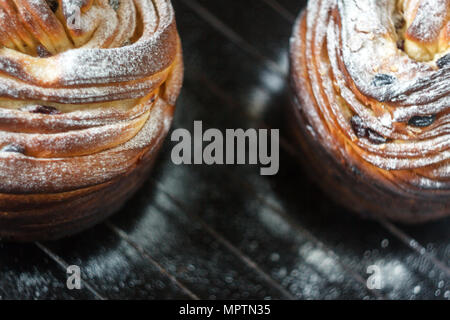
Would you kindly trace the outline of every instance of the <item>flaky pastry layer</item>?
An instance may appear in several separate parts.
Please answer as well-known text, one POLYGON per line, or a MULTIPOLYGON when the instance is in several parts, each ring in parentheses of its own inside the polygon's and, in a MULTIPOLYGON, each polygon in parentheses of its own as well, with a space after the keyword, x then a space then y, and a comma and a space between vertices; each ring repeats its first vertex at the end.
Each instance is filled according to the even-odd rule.
POLYGON ((307 9, 301 15, 295 27, 291 45, 291 78, 295 96, 295 109, 309 137, 315 141, 318 148, 323 148, 342 168, 362 176, 363 183, 374 184, 382 194, 390 194, 410 201, 416 205, 416 201, 436 201, 436 212, 428 212, 429 217, 448 214, 450 209, 445 209, 450 191, 450 0, 319 0, 309 2, 307 9))

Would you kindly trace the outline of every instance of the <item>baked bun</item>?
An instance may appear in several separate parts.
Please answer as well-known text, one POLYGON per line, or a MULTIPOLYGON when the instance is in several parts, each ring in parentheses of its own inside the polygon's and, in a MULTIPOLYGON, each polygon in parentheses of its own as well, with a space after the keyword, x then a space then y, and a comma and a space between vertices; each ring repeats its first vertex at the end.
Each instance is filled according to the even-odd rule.
POLYGON ((422 222, 448 216, 450 210, 450 0, 312 0, 296 22, 291 43, 291 81, 293 92, 293 126, 295 134, 305 154, 305 163, 315 168, 313 176, 333 198, 354 211, 373 217, 381 217, 408 223, 422 222))
POLYGON ((66 0, 53 1, 37 0, 0 0, 0 128, 0 238, 22 241, 52 239, 72 234, 93 225, 119 209, 141 184, 156 156, 171 124, 175 102, 181 88, 183 68, 180 42, 176 28, 174 13, 169 0, 82 0, 78 1, 66 0))

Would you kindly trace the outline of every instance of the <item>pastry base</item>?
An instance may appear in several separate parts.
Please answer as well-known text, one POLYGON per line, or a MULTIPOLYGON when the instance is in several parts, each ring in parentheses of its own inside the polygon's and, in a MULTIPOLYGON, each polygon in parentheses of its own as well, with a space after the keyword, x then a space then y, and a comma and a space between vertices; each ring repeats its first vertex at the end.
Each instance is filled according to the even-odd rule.
MULTIPOLYGON (((126 174, 117 177, 107 183, 67 193, 49 195, 48 200, 44 203, 32 201, 32 195, 27 201, 27 195, 15 195, 21 199, 5 210, 0 203, 0 240, 5 241, 22 242, 55 240, 72 235, 87 229, 97 224, 121 209, 126 201, 133 195, 146 180, 160 150, 167 132, 164 132, 157 144, 146 150, 136 163, 126 174)), ((167 117, 172 117, 173 108, 168 105, 167 117)))
POLYGON ((308 125, 301 111, 301 105, 296 98, 297 94, 294 93, 287 119, 290 131, 297 145, 301 145, 302 162, 311 180, 318 184, 320 188, 337 203, 364 218, 373 219, 386 219, 408 224, 422 223, 438 219, 450 215, 450 200, 436 195, 436 199, 420 198, 416 196, 406 197, 402 194, 393 192, 358 170, 349 163, 340 162, 321 145, 307 129, 308 125))

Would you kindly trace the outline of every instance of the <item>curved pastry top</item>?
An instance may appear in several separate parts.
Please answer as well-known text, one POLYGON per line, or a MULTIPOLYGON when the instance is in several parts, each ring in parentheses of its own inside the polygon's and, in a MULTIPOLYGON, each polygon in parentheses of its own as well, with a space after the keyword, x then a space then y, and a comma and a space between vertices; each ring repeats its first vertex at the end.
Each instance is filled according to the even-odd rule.
POLYGON ((303 100, 303 109, 314 133, 328 149, 387 185, 397 192, 427 195, 423 190, 431 190, 430 194, 448 196, 450 189, 450 0, 312 0, 296 25, 291 52, 295 86, 298 92, 297 98, 303 100))
POLYGON ((73 6, 77 8, 73 0, 60 0, 62 4, 54 14, 45 0, 1 0, 0 14, 7 15, 0 22, 0 29, 5 30, 0 40, 4 46, 0 51, 0 73, 4 75, 0 88, 0 96, 4 97, 53 101, 61 103, 84 103, 143 97, 145 93, 159 85, 160 73, 170 66, 177 51, 176 30, 173 10, 167 1, 155 0, 155 6, 151 0, 121 0, 116 12, 106 0, 91 1, 91 7, 79 10, 79 17, 76 10, 68 19, 73 23, 68 23, 62 8, 73 6), (49 57, 37 57, 18 51, 38 53, 42 51, 49 52, 49 57), (139 37, 136 42, 123 46, 135 37, 139 37), (121 88, 116 87, 120 82, 121 88), (11 34, 6 30, 13 30, 11 34))
POLYGON ((65 192, 104 183, 131 170, 141 156, 149 151, 164 135, 170 123, 172 108, 180 89, 182 78, 181 48, 172 7, 169 0, 0 0, 0 118, 0 193, 46 193, 65 192))

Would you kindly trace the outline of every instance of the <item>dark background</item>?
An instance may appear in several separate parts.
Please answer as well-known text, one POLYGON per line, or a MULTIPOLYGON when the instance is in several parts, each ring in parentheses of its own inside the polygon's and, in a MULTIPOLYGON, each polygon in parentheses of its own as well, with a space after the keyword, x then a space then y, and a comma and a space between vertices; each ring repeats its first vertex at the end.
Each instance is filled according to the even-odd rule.
POLYGON ((0 298, 5 299, 198 299, 449 299, 450 219, 419 226, 395 225, 385 221, 364 221, 335 205, 307 179, 299 163, 301 155, 284 130, 283 116, 288 100, 285 86, 288 69, 287 49, 294 19, 304 4, 302 0, 174 0, 179 30, 183 41, 186 69, 185 84, 178 104, 174 128, 193 128, 193 120, 202 120, 204 127, 231 128, 272 127, 282 130, 281 171, 276 177, 261 177, 257 166, 174 166, 169 158, 172 144, 168 139, 152 176, 136 196, 117 214, 107 222, 77 236, 57 242, 22 245, 0 243, 0 298), (66 287, 66 267, 73 264, 80 265, 83 277, 82 289, 70 291, 66 287), (366 285, 367 268, 376 264, 381 270, 383 290, 369 290, 366 285))

